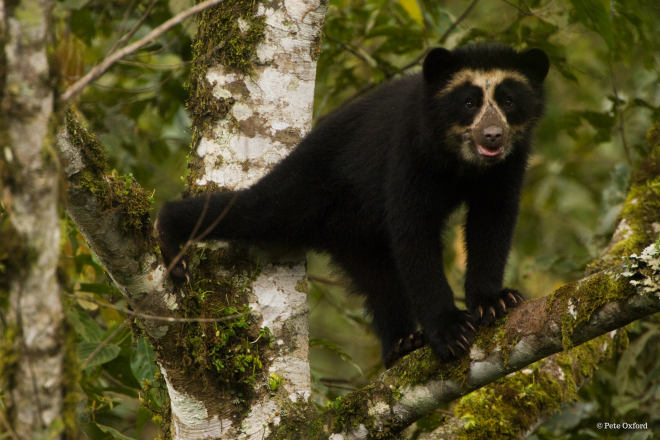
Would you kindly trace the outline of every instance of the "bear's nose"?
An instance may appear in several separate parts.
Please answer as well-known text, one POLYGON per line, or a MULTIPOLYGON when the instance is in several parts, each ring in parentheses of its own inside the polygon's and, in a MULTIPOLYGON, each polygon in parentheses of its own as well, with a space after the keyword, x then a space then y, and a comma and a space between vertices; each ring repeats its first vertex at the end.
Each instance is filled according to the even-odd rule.
POLYGON ((484 129, 483 134, 485 138, 493 144, 497 142, 501 139, 502 135, 502 128, 498 126, 489 126, 484 129))

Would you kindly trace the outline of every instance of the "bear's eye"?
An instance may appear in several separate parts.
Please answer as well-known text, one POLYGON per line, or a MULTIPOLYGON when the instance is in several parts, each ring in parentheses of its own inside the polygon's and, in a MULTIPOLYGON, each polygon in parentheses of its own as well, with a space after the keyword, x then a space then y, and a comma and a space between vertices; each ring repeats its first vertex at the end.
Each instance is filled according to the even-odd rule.
POLYGON ((506 108, 508 108, 512 107, 513 103, 513 101, 512 97, 507 97, 505 100, 504 104, 506 108))
POLYGON ((474 101, 473 100, 468 98, 465 102, 465 107, 469 109, 471 109, 475 107, 474 101))

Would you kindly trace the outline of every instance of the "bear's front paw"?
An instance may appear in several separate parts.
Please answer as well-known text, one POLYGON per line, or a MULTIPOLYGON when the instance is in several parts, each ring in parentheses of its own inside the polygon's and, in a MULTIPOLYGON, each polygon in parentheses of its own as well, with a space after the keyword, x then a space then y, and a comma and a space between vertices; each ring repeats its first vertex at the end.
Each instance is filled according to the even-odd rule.
MULTIPOLYGON (((173 281, 177 283, 190 283, 191 277, 187 260, 182 256, 172 267, 169 274, 173 281)), ((170 267, 171 263, 166 266, 170 267)))
POLYGON ((384 356, 383 361, 386 369, 389 369, 397 360, 411 352, 421 347, 425 344, 424 334, 420 331, 419 331, 416 333, 400 339, 389 349, 388 353, 384 356))
POLYGON ((487 326, 491 324, 496 320, 504 316, 508 310, 523 303, 524 299, 521 293, 512 289, 505 288, 498 293, 490 297, 484 296, 480 296, 470 304, 470 311, 478 326, 487 326))
POLYGON ((189 283, 191 279, 188 262, 183 255, 179 256, 180 249, 177 243, 167 239, 170 236, 159 228, 159 220, 157 220, 154 226, 155 233, 161 252, 164 266, 169 270, 169 274, 173 281, 177 283, 189 283))
POLYGON ((425 338, 430 344, 435 354, 439 356, 442 360, 449 360, 455 358, 460 357, 469 352, 475 331, 471 315, 467 311, 457 310, 448 313, 444 313, 431 328, 424 328, 425 338))

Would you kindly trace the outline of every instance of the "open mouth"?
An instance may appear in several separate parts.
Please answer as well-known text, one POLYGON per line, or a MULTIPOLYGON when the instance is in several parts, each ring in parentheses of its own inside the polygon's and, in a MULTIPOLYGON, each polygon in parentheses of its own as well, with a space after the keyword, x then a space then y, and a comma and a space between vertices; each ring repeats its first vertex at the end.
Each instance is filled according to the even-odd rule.
POLYGON ((477 149, 479 153, 479 154, 490 157, 493 157, 497 156, 503 151, 503 147, 500 147, 496 149, 489 149, 487 148, 477 144, 477 149))

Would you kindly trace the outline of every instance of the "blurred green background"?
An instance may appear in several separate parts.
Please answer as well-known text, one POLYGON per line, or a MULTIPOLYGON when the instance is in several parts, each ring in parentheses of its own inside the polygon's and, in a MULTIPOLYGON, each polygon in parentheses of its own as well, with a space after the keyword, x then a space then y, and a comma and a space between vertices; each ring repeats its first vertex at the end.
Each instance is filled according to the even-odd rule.
MULTIPOLYGON (((522 291, 530 298, 545 296, 562 283, 581 277, 585 264, 599 255, 614 229, 629 183, 630 170, 647 155, 646 132, 660 117, 659 71, 660 3, 654 0, 330 0, 317 72, 314 117, 316 121, 343 102, 368 92, 383 81, 418 71, 426 50, 441 45, 450 48, 476 41, 498 41, 519 48, 540 47, 550 55, 552 67, 547 80, 548 110, 538 129, 513 250, 508 265, 506 284, 522 291)), ((108 150, 114 174, 132 174, 144 188, 155 192, 155 212, 164 200, 175 198, 182 191, 191 139, 185 102, 195 24, 193 19, 178 26, 136 54, 119 63, 85 91, 75 111, 108 150)), ((630 325, 631 349, 610 365, 604 366, 580 395, 580 399, 534 433, 537 439, 619 438, 637 440, 652 438, 652 431, 596 430, 596 422, 649 423, 658 433, 660 412, 660 365, 657 316, 630 325)), ((308 255, 311 358, 315 402, 322 408, 327 402, 364 385, 382 371, 378 342, 370 332, 369 319, 364 317, 360 299, 345 295, 340 277, 332 272, 325 256, 308 255)), ((58 3, 53 15, 57 57, 67 85, 104 57, 123 35, 145 17, 132 39, 139 38, 173 15, 192 5, 192 0, 149 1, 137 0, 67 0, 58 3)), ((158 433, 148 412, 137 408, 138 381, 156 374, 147 368, 153 353, 143 339, 135 348, 128 333, 114 356, 82 372, 82 396, 78 417, 87 438, 109 438, 102 426, 117 426, 124 437, 154 438, 158 433)), ((107 285, 101 266, 89 252, 78 231, 63 215, 65 261, 70 280, 69 291, 124 306, 121 295, 107 285)), ((89 330, 98 325, 103 333, 121 320, 121 314, 78 301, 67 304, 79 336, 79 348, 101 336, 89 330)), ((446 234, 445 268, 457 298, 462 299, 464 260, 459 211, 446 234)), ((443 414, 437 412, 406 431, 412 439, 433 428, 443 414)), ((162 402, 153 389, 146 394, 155 410, 162 402)))

